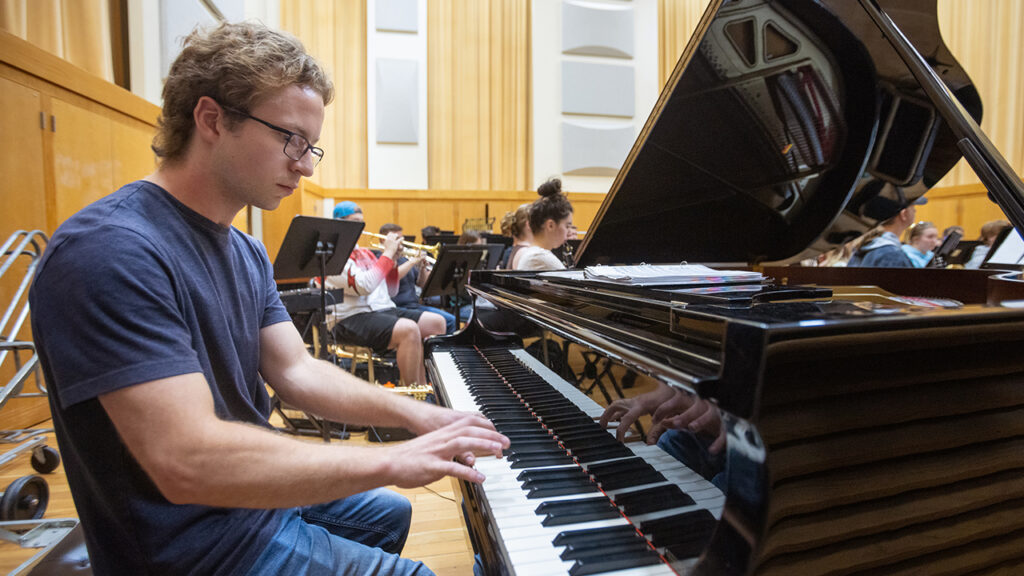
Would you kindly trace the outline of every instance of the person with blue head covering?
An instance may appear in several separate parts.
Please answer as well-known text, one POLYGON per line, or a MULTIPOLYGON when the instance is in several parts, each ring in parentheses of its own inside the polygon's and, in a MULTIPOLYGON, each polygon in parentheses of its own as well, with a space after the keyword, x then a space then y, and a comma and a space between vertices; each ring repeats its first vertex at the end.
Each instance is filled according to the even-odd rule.
MULTIPOLYGON (((392 299, 399 294, 400 280, 423 260, 423 254, 401 261, 403 235, 399 232, 389 232, 382 241, 383 249, 379 256, 368 249, 357 247, 352 251, 341 274, 327 277, 327 287, 331 289, 343 288, 343 301, 332 306, 332 330, 338 341, 370 347, 376 351, 395 350, 400 376, 405 385, 426 384, 422 342, 424 338, 446 333, 446 321, 440 314, 419 309, 397 307, 392 299)), ((335 206, 333 214, 336 219, 363 222, 364 218, 361 208, 353 201, 342 201, 335 206)))
POLYGON ((339 203, 334 207, 333 214, 333 219, 347 219, 352 215, 356 213, 362 214, 361 208, 354 202, 345 200, 339 203))

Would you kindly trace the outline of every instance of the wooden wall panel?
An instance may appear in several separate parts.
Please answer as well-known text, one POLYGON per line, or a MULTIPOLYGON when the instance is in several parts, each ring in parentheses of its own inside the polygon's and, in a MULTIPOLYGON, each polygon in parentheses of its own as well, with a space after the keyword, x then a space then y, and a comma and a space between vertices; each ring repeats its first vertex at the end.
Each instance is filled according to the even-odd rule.
MULTIPOLYGON (((982 99, 984 111, 981 127, 1019 175, 1024 171, 1024 65, 1024 43, 1020 42, 1020 30, 1024 28, 1024 3, 1019 0, 992 0, 984 2, 968 2, 964 0, 939 0, 937 5, 939 24, 945 43, 972 80, 982 99)), ((963 185, 978 182, 978 178, 965 161, 961 161, 937 186, 942 187, 963 185)))
MULTIPOLYGON (((432 190, 334 190, 324 189, 321 194, 332 199, 334 203, 349 199, 359 204, 363 211, 366 224, 366 230, 376 232, 382 224, 392 222, 401 225, 407 234, 419 235, 419 231, 427 224, 461 233, 464 221, 468 218, 483 218, 486 209, 495 222, 492 231, 499 232, 499 222, 505 212, 514 209, 523 203, 531 202, 538 197, 534 191, 432 190)), ((581 230, 586 230, 596 214, 604 195, 581 193, 569 193, 569 198, 574 207, 574 221, 581 230)), ((267 228, 282 226, 281 222, 271 222, 274 217, 264 214, 264 238, 277 237, 277 233, 268 232, 267 228)))
POLYGON ((56 129, 53 133, 54 166, 56 207, 55 216, 58 224, 89 204, 114 191, 111 122, 103 114, 54 98, 51 102, 51 110, 56 123, 56 129))
POLYGON ((154 132, 154 127, 129 119, 117 119, 112 123, 113 173, 113 187, 117 188, 151 174, 156 168, 156 157, 151 148, 154 132))
POLYGON ((499 0, 484 2, 473 0, 427 0, 429 188, 448 190, 507 190, 526 189, 530 182, 530 107, 529 0, 499 0))
POLYGON ((931 190, 927 196, 929 200, 928 204, 916 207, 918 220, 926 220, 934 222, 940 230, 954 224, 962 226, 965 232, 965 239, 978 239, 982 225, 991 220, 1006 219, 1000 208, 988 198, 986 189, 979 183, 931 190))
MULTIPOLYGON (((3 182, 0 188, 0 243, 18 229, 46 229, 46 209, 44 189, 43 150, 43 132, 40 126, 41 96, 38 91, 0 77, 0 130, 8 141, 16 142, 15 146, 5 146, 4 153, 0 155, 0 172, 3 176, 3 182)), ((5 297, 0 302, 7 302, 5 297)))
POLYGON ((659 36, 659 60, 658 64, 659 76, 659 85, 664 86, 676 65, 692 34, 709 3, 709 0, 659 0, 658 4, 659 36))
POLYGON ((365 188, 368 184, 367 152, 366 63, 366 0, 347 0, 343 2, 307 2, 299 0, 281 0, 281 27, 301 39, 309 52, 321 62, 330 73, 335 89, 335 100, 327 108, 319 146, 325 149, 325 156, 312 178, 313 182, 328 188, 365 188))

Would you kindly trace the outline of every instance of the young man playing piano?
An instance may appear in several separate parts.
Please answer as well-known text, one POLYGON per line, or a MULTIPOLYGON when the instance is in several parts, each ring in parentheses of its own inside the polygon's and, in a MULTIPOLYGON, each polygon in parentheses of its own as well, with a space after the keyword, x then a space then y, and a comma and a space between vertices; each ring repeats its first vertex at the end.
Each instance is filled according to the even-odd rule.
POLYGON ((296 39, 255 24, 227 24, 191 34, 169 72, 164 91, 164 107, 154 148, 162 160, 156 172, 83 209, 57 229, 41 262, 32 290, 33 330, 49 392, 54 424, 95 574, 424 574, 430 570, 398 555, 408 531, 409 503, 381 485, 418 486, 448 475, 479 482, 483 477, 471 467, 474 453, 497 453, 508 443, 483 416, 459 413, 385 392, 310 356, 279 299, 266 253, 261 244, 229 225, 247 203, 269 211, 294 190, 302 176, 310 176, 323 151, 315 146, 334 86, 296 39), (269 425, 270 404, 266 383, 291 405, 337 421, 405 427, 421 435, 410 442, 381 449, 305 442, 278 433, 269 425))

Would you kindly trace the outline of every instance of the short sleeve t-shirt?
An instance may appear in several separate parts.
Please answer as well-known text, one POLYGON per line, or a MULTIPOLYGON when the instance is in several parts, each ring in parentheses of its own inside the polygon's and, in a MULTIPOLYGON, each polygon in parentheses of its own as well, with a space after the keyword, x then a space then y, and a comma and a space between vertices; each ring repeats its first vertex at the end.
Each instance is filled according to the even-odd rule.
POLYGON ((49 390, 54 424, 72 492, 85 532, 94 569, 101 574, 244 574, 282 522, 284 510, 233 509, 171 504, 164 498, 122 442, 97 398, 102 394, 141 383, 184 374, 201 373, 209 384, 218 418, 269 427, 270 400, 259 371, 259 331, 269 325, 290 320, 279 299, 267 253, 259 242, 235 229, 222 227, 193 211, 155 184, 141 181, 126 186, 80 211, 57 229, 41 261, 30 295, 33 333, 49 390))

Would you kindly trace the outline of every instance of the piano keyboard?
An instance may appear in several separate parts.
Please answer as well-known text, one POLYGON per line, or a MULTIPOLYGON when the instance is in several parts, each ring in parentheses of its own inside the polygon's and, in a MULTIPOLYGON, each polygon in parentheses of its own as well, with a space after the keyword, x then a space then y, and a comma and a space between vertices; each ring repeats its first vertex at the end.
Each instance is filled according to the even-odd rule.
POLYGON ((724 495, 710 483, 656 446, 621 444, 595 421, 605 409, 522 350, 461 348, 452 350, 433 350, 432 357, 443 394, 452 409, 484 412, 512 442, 503 459, 480 457, 475 466, 488 477, 477 492, 499 555, 507 565, 502 572, 535 576, 601 574, 618 576, 667 575, 694 562, 706 546, 724 504, 724 495))

